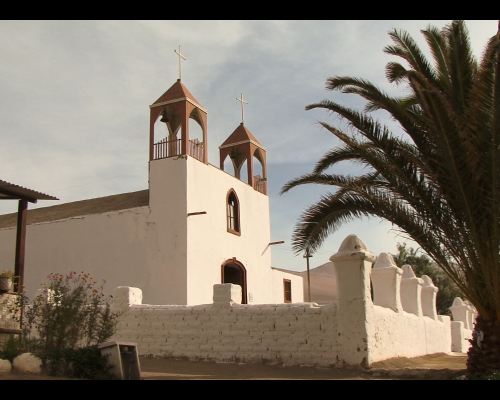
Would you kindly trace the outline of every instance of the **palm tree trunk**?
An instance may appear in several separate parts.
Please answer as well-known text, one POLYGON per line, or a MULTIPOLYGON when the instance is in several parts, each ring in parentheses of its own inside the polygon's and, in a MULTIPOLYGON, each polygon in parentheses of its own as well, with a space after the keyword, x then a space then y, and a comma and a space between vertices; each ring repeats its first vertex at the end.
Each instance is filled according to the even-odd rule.
POLYGON ((500 371, 500 321, 485 320, 479 315, 476 320, 475 328, 472 339, 470 341, 472 345, 468 350, 467 369, 468 375, 484 375, 496 371, 500 371))

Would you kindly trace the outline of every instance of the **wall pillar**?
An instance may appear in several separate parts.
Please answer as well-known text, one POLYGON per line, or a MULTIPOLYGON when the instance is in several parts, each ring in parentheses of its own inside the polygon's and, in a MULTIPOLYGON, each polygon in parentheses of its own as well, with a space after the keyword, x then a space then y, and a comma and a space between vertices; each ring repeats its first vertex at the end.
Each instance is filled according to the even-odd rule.
POLYGON ((242 289, 240 285, 229 283, 223 284, 215 284, 213 287, 213 301, 214 306, 227 306, 229 307, 235 304, 241 304, 242 294, 242 289))
POLYGON ((131 305, 138 304, 142 304, 142 290, 138 288, 132 287, 123 286, 119 286, 114 289, 113 296, 113 302, 111 305, 111 312, 123 311, 127 311, 131 305))
POLYGON ((339 361, 346 364, 367 367, 370 363, 368 351, 369 323, 373 310, 373 304, 371 299, 370 278, 371 267, 376 258, 356 235, 348 235, 340 246, 338 252, 330 257, 330 261, 334 264, 338 291, 336 301, 337 305, 338 331, 339 336, 335 338, 339 344, 339 361))
POLYGON ((422 287, 424 283, 423 279, 417 278, 411 266, 406 264, 402 266, 403 273, 401 281, 401 300, 402 306, 404 311, 415 315, 420 317, 423 315, 421 303, 422 299, 421 295, 422 293, 422 287))
POLYGON ((433 283, 431 278, 427 275, 423 275, 422 278, 424 282, 422 289, 422 311, 424 316, 427 316, 435 320, 437 320, 436 300, 438 289, 433 283))
POLYGON ((376 305, 388 308, 398 313, 402 312, 403 308, 401 302, 400 290, 401 278, 403 271, 395 263, 391 255, 387 253, 380 253, 373 267, 371 274, 371 279, 373 286, 373 303, 376 305))
POLYGON ((452 306, 449 308, 452 313, 453 321, 459 321, 463 323, 465 329, 471 329, 469 322, 470 321, 469 314, 470 313, 468 305, 464 303, 460 297, 456 297, 453 302, 452 306))

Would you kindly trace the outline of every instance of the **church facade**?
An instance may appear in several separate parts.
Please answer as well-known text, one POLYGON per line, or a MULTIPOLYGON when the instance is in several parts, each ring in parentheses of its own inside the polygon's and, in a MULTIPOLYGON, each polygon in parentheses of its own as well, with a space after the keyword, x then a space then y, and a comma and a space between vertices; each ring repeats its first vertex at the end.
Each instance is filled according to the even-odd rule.
MULTIPOLYGON (((242 304, 303 302, 303 277, 272 267, 271 252, 269 202, 267 194, 267 162, 265 149, 242 122, 219 148, 219 168, 208 163, 207 140, 207 112, 179 79, 150 107, 149 162, 149 189, 36 209, 28 211, 24 282, 28 296, 32 296, 49 273, 89 272, 95 280, 106 280, 105 288, 110 295, 117 286, 139 287, 142 291, 144 304, 192 305, 213 303, 213 284, 230 283, 242 286, 242 304), (190 124, 195 123, 200 133, 196 139, 190 134, 190 124), (233 172, 224 171, 224 163, 231 160, 233 172), (261 168, 258 175, 254 170, 257 165, 261 168)), ((15 214, 0 215, 0 269, 7 269, 14 263, 15 233, 15 214)))

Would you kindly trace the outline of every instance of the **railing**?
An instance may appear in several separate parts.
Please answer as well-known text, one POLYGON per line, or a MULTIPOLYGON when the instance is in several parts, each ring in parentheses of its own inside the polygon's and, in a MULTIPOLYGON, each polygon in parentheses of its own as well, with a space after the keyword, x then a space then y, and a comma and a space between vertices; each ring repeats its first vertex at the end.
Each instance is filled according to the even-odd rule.
POLYGON ((254 189, 264 194, 266 194, 266 180, 259 175, 255 175, 257 176, 254 176, 254 186, 253 184, 254 189))
POLYGON ((204 162, 204 148, 202 143, 201 143, 196 139, 192 140, 194 141, 189 140, 188 147, 188 151, 189 155, 195 158, 200 161, 204 162))
MULTIPOLYGON (((158 142, 154 144, 154 160, 158 159, 167 158, 178 156, 182 154, 182 139, 167 140, 167 137, 158 142)), ((204 149, 203 144, 196 139, 192 140, 194 141, 189 140, 188 147, 188 154, 193 157, 200 161, 204 162, 204 149)))
POLYGON ((181 139, 168 140, 166 138, 154 144, 154 159, 159 159, 172 157, 177 156, 181 154, 181 139))

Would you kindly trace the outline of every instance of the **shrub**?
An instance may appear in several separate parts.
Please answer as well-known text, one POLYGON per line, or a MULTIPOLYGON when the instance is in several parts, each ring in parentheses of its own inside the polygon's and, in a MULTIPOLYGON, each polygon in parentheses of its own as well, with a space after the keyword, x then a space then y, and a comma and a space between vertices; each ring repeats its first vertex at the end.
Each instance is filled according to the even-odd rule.
POLYGON ((26 350, 41 358, 49 374, 64 375, 71 371, 82 376, 92 376, 89 370, 96 369, 94 375, 98 374, 102 380, 108 370, 106 365, 102 364, 101 356, 96 346, 110 338, 115 333, 120 313, 111 312, 112 295, 107 297, 103 294, 104 279, 100 285, 88 274, 72 272, 67 275, 52 273, 47 276, 49 284, 40 284, 43 288, 32 302, 26 295, 19 296, 15 315, 22 324, 23 340, 22 344, 26 350), (20 312, 21 308, 23 312, 22 322, 20 312), (94 365, 89 368, 89 363, 94 365), (71 369, 67 368, 71 363, 71 369))
POLYGON ((73 378, 96 380, 111 380, 116 379, 111 370, 114 366, 108 362, 109 355, 102 355, 97 346, 89 346, 73 349, 69 348, 63 349, 52 349, 48 355, 49 362, 48 369, 49 374, 53 376, 65 376, 73 378))
POLYGON ((20 344, 20 340, 13 335, 10 335, 7 341, 3 345, 0 351, 0 359, 8 360, 12 363, 16 357, 24 352, 20 344))
POLYGON ((486 374, 471 374, 467 375, 467 380, 500 380, 500 371, 493 371, 493 372, 486 374))

